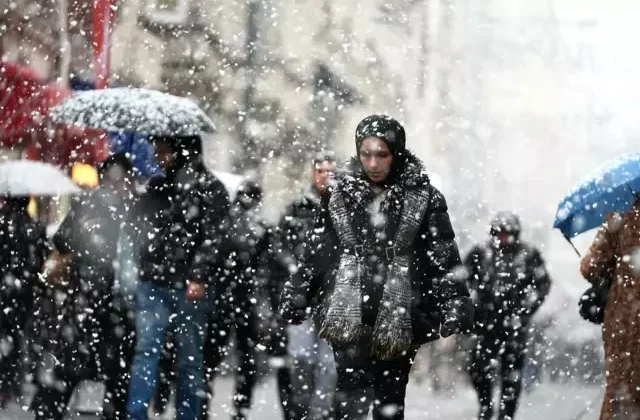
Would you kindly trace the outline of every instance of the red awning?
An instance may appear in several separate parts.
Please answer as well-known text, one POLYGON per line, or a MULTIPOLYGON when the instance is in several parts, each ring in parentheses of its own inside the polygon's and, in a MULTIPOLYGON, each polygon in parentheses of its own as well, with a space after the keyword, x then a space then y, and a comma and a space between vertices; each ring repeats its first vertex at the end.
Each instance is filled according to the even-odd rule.
POLYGON ((48 84, 34 71, 14 63, 0 62, 0 147, 13 147, 19 144, 26 148, 29 158, 44 160, 52 163, 64 165, 74 161, 94 162, 104 159, 106 141, 99 139, 104 136, 102 131, 69 127, 57 127, 53 130, 48 129, 48 116, 49 110, 71 94, 71 90, 56 84, 48 84))

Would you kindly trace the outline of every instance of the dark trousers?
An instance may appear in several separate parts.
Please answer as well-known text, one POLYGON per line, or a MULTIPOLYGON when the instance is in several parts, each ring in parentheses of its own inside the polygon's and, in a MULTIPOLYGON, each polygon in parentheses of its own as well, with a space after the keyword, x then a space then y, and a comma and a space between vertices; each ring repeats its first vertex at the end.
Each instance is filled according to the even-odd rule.
MULTIPOLYGON (((256 315, 253 309, 247 305, 242 310, 236 313, 227 312, 229 316, 219 317, 214 317, 210 320, 207 337, 205 343, 205 363, 206 379, 208 383, 214 379, 216 370, 228 354, 232 326, 235 330, 237 363, 236 378, 236 390, 233 398, 235 418, 244 419, 248 413, 252 403, 253 390, 257 381, 257 361, 256 346, 259 341, 256 315)), ((208 414, 208 402, 204 412, 208 414)))
POLYGON ((295 420, 298 418, 293 415, 290 409, 292 405, 291 403, 292 397, 292 387, 291 383, 290 372, 287 367, 283 367, 277 369, 277 383, 279 390, 279 397, 281 405, 283 412, 284 420, 295 420))
POLYGON ((282 409, 284 420, 296 420, 303 417, 298 416, 295 410, 294 398, 294 390, 291 377, 291 368, 287 351, 288 342, 289 338, 287 332, 285 324, 281 324, 279 327, 274 329, 270 334, 268 356, 271 358, 280 360, 280 366, 277 370, 277 383, 279 390, 279 397, 282 409))
POLYGON ((480 405, 479 420, 488 420, 492 418, 494 413, 492 389, 497 382, 501 382, 501 395, 498 419, 503 420, 513 420, 516 412, 522 388, 522 374, 524 366, 527 336, 524 328, 517 330, 506 331, 502 329, 496 329, 477 336, 476 343, 471 355, 470 373, 473 385, 477 393, 480 405))
POLYGON ((30 293, 9 293, 1 292, 0 301, 3 310, 0 314, 0 343, 3 348, 0 357, 0 393, 6 396, 18 396, 20 393, 20 376, 22 372, 22 365, 20 361, 21 348, 25 338, 26 323, 32 298, 30 293))
POLYGON ((406 355, 394 360, 385 361, 374 359, 369 355, 369 345, 364 343, 354 346, 342 347, 334 346, 334 352, 338 377, 336 395, 335 414, 335 420, 365 420, 373 403, 373 420, 404 420, 405 397, 406 389, 413 360, 417 352, 417 347, 411 349, 406 355))
POLYGON ((127 314, 110 313, 93 322, 91 329, 83 333, 93 336, 92 346, 96 351, 91 369, 94 373, 88 378, 70 377, 64 381, 65 388, 46 387, 39 384, 32 406, 33 411, 37 420, 60 420, 66 411, 67 405, 75 387, 81 379, 96 379, 105 381, 106 392, 103 410, 103 418, 107 419, 122 420, 126 419, 126 407, 130 365, 134 355, 134 331, 133 324, 127 314))

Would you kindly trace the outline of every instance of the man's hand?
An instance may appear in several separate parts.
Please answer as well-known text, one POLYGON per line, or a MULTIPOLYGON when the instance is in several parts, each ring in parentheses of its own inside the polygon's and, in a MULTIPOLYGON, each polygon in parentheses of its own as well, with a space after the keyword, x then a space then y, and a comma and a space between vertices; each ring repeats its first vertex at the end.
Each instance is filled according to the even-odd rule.
POLYGON ((192 281, 187 281, 186 300, 189 301, 197 301, 202 300, 205 296, 205 287, 200 283, 192 281))

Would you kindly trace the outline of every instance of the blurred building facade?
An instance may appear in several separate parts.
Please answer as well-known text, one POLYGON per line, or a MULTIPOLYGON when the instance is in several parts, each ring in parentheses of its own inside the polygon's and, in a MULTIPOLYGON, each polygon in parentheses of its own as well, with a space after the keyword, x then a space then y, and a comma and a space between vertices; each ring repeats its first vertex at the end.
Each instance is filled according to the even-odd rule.
POLYGON ((407 33, 395 19, 406 19, 415 5, 406 10, 386 10, 383 2, 322 0, 283 0, 239 2, 228 0, 140 0, 122 2, 119 21, 114 33, 112 67, 117 82, 144 85, 192 97, 200 102, 214 118, 219 128, 211 147, 212 164, 222 169, 255 170, 264 178, 268 190, 287 190, 290 196, 297 189, 285 188, 294 180, 307 179, 309 158, 316 150, 335 149, 342 158, 353 154, 353 132, 358 121, 371 112, 387 112, 403 119, 408 116, 407 91, 415 88, 398 69, 419 59, 406 52, 415 31, 407 33), (248 160, 247 155, 259 157, 257 162, 248 160), (389 45, 396 45, 394 54, 389 53, 389 45))

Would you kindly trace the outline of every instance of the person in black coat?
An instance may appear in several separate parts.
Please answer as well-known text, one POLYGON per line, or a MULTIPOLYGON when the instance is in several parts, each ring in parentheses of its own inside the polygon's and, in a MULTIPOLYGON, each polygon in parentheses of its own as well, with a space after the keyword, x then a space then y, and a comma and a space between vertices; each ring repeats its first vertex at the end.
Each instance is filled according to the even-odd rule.
POLYGON ((170 322, 174 323, 178 352, 177 420, 190 420, 199 418, 205 392, 205 382, 203 349, 210 306, 206 295, 208 286, 217 279, 210 268, 220 266, 219 249, 224 238, 220 228, 227 218, 230 204, 225 187, 205 166, 202 157, 202 139, 198 136, 186 137, 158 137, 153 139, 156 159, 165 173, 149 180, 146 194, 141 198, 139 208, 135 209, 133 225, 138 226, 139 250, 139 282, 136 292, 136 348, 131 373, 127 411, 130 420, 146 420, 147 408, 155 391, 159 360, 165 340, 165 334, 170 322))
POLYGON ((56 359, 52 380, 44 380, 42 368, 38 370, 38 389, 32 405, 36 418, 49 420, 62 418, 74 388, 81 380, 94 379, 105 381, 106 391, 103 414, 105 418, 125 419, 125 406, 126 376, 132 356, 133 342, 133 328, 127 314, 115 310, 114 289, 120 234, 133 200, 133 170, 130 162, 123 153, 111 156, 98 166, 99 187, 72 198, 71 208, 53 238, 54 251, 45 265, 44 276, 51 287, 66 295, 64 302, 57 309, 53 319, 44 320, 38 331, 43 335, 39 341, 45 341, 44 349, 56 359))
POLYGON ((493 219, 490 226, 491 239, 485 244, 474 247, 465 259, 468 283, 474 297, 475 307, 475 347, 471 354, 470 374, 480 402, 479 420, 491 419, 494 413, 492 391, 494 384, 500 381, 502 388, 499 420, 512 420, 515 415, 522 386, 522 378, 530 320, 547 297, 551 282, 540 251, 520 240, 521 226, 518 216, 509 212, 499 212, 493 219), (495 374, 496 361, 501 366, 495 374))
POLYGON ((45 229, 41 224, 30 217, 27 212, 30 197, 19 197, 7 196, 0 208, 0 300, 3 310, 0 314, 0 342, 4 348, 0 363, 0 408, 5 406, 11 398, 21 395, 19 375, 22 371, 19 358, 21 345, 25 339, 26 323, 32 311, 34 298, 39 287, 38 276, 48 251, 45 229))
MULTIPOLYGON (((306 418, 313 420, 332 419, 336 378, 335 365, 332 349, 326 341, 318 337, 319 327, 309 319, 299 325, 290 325, 283 332, 281 346, 287 350, 289 372, 291 391, 285 412, 291 419, 306 418)), ((327 188, 330 180, 336 168, 335 153, 326 151, 316 155, 313 160, 310 187, 302 196, 289 205, 279 223, 276 237, 278 241, 274 248, 274 258, 276 265, 270 274, 273 280, 272 297, 273 307, 277 310, 283 286, 290 274, 291 270, 296 270, 303 258, 306 237, 313 230, 315 214, 320 207, 321 196, 327 188)))
POLYGON ((404 419, 405 393, 412 361, 420 344, 469 329, 472 314, 469 293, 463 279, 456 278, 451 270, 461 262, 444 197, 429 181, 421 161, 407 150, 404 128, 394 118, 373 114, 359 123, 355 137, 358 156, 352 159, 344 171, 338 172, 334 185, 324 194, 312 233, 308 239, 300 277, 295 276, 285 285, 281 310, 284 317, 294 323, 300 323, 310 311, 321 326, 319 335, 333 345, 338 377, 335 419, 365 419, 373 403, 373 419, 404 419))
MULTIPOLYGON (((205 343, 205 362, 208 382, 214 379, 215 371, 228 353, 232 327, 235 332, 235 348, 237 356, 236 381, 236 391, 233 397, 234 407, 231 420, 246 420, 252 403, 253 391, 257 381, 257 366, 258 356, 256 347, 260 341, 256 296, 261 261, 268 251, 270 228, 262 218, 260 214, 262 203, 262 189, 256 182, 246 180, 240 185, 235 201, 230 211, 229 224, 225 230, 225 237, 220 251, 223 258, 217 282, 214 288, 214 305, 209 320, 207 339, 205 343)), ((208 406, 205 410, 208 419, 208 406)))

